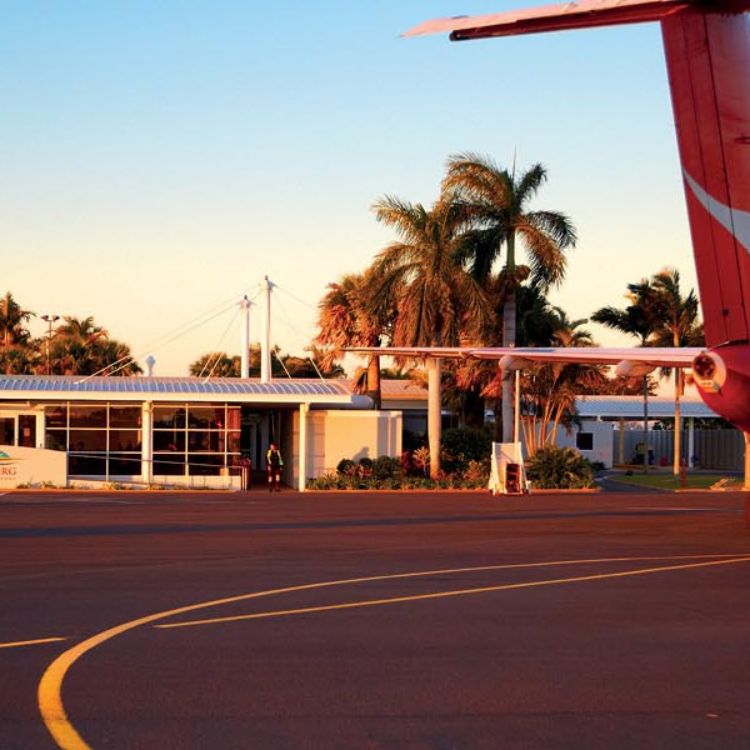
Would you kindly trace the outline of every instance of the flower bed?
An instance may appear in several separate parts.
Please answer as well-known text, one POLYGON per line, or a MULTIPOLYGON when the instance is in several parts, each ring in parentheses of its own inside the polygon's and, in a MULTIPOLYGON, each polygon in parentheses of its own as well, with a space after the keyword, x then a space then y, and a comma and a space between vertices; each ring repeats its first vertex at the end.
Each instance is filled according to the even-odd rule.
POLYGON ((479 461, 470 460, 461 468, 448 473, 442 472, 436 480, 429 477, 429 457, 423 448, 412 452, 405 452, 400 459, 388 457, 380 457, 374 460, 363 458, 356 462, 345 458, 340 462, 335 472, 330 472, 309 482, 308 487, 313 490, 358 490, 483 489, 487 487, 489 479, 489 460, 479 461))

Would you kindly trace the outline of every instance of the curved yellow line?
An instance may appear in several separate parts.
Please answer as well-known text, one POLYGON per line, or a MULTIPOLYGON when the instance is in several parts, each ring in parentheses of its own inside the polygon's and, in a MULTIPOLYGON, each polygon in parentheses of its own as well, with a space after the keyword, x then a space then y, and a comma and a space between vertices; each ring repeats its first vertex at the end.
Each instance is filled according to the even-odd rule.
POLYGON ((404 603, 502 591, 620 578, 670 571, 746 562, 750 562, 750 557, 742 557, 696 563, 657 567, 583 576, 514 583, 403 596, 314 606, 301 608, 261 612, 240 615, 184 621, 155 625, 158 629, 172 629, 195 626, 305 614, 404 603))
POLYGON ((46 638, 0 643, 0 649, 30 646, 33 645, 38 645, 67 640, 67 637, 46 637, 46 638))
MULTIPOLYGON (((213 600, 163 611, 126 622, 92 636, 64 652, 52 662, 43 675, 38 687, 37 695, 40 712, 45 725, 55 741, 62 750, 92 750, 70 721, 66 713, 62 699, 62 685, 67 672, 76 661, 90 650, 123 633, 159 620, 193 611, 264 597, 301 591, 370 582, 496 570, 523 569, 615 562, 629 562, 653 560, 698 559, 719 559, 715 562, 698 563, 684 567, 697 567, 714 564, 750 561, 750 557, 735 558, 726 554, 709 555, 659 556, 600 558, 468 567, 362 577, 312 583, 267 590, 213 600)), ((671 566, 664 569, 676 569, 684 566, 671 566)), ((558 579, 561 583, 567 579, 558 579)))

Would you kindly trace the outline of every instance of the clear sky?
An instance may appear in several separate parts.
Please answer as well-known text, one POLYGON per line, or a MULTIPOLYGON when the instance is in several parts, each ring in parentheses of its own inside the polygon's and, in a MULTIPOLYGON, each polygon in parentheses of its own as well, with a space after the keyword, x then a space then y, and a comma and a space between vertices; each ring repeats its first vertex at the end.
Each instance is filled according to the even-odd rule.
MULTIPOLYGON (((283 294, 274 327, 281 348, 299 353, 313 332, 314 306, 329 282, 346 272, 363 270, 392 236, 374 221, 370 205, 385 192, 425 204, 435 200, 447 155, 470 149, 510 166, 515 150, 521 167, 542 161, 550 177, 534 206, 565 211, 577 225, 580 241, 570 256, 568 279, 554 297, 576 319, 605 304, 622 304, 626 284, 673 264, 680 269, 688 289, 695 281, 660 34, 657 24, 453 44, 443 36, 403 40, 397 35, 427 18, 499 11, 519 6, 511 0, 277 0, 273 2, 206 0, 4 0, 0 28, 0 240, 3 262, 0 293, 8 289, 29 310, 94 317, 144 357, 152 340, 244 291, 254 292, 264 273, 307 306, 283 294)), ((221 344, 236 354, 240 337, 227 314, 156 352, 158 374, 186 374, 188 362, 221 344)), ((626 343, 592 324, 600 344, 626 343)))

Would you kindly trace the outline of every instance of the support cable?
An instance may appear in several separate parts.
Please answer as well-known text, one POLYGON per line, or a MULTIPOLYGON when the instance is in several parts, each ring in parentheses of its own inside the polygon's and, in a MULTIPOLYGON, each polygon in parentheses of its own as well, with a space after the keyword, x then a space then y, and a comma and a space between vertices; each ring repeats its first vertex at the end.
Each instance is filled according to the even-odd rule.
MULTIPOLYGON (((224 340, 232 327, 238 319, 240 308, 237 307, 234 314, 227 325, 217 344, 217 348, 215 352, 216 358, 214 364, 203 382, 207 382, 212 376, 221 358, 222 353, 221 348, 224 340)), ((210 354, 200 373, 199 377, 202 377, 205 370, 213 355, 210 354)))
MULTIPOLYGON (((142 354, 137 355, 127 355, 111 363, 92 374, 78 380, 75 384, 80 384, 86 382, 91 378, 104 374, 105 378, 113 375, 128 366, 130 362, 136 361, 147 354, 160 349, 222 315, 229 310, 236 304, 236 299, 241 295, 235 295, 216 306, 154 339, 149 345, 142 350, 142 354)), ((250 299, 251 303, 259 294, 259 291, 250 299)))
MULTIPOLYGON (((302 346, 303 351, 307 350, 303 339, 298 330, 293 324, 281 301, 277 295, 277 305, 283 314, 284 320, 297 338, 298 340, 298 344, 302 346)), ((318 366, 310 354, 305 358, 309 360, 321 381, 326 382, 318 366)), ((282 289, 287 295, 289 293, 282 289)), ((294 299, 295 299, 292 295, 288 295, 294 299)))

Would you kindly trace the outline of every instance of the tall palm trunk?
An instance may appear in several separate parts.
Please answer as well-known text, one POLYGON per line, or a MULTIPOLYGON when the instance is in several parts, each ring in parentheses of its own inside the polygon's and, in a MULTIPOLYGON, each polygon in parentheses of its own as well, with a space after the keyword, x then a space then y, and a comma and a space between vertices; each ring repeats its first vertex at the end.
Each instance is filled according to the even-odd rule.
POLYGON ((643 465, 645 474, 648 474, 649 470, 649 449, 648 438, 649 434, 648 425, 648 375, 643 375, 643 406, 644 410, 643 425, 644 462, 643 465))
POLYGON ((369 360, 366 378, 366 395, 372 399, 374 406, 372 407, 376 410, 381 410, 381 390, 380 367, 380 357, 377 355, 372 355, 369 360))
POLYGON ((430 459, 430 476, 433 480, 438 478, 440 470, 441 424, 441 360, 437 358, 428 358, 426 363, 428 378, 428 443, 430 459))
MULTIPOLYGON (((514 347, 516 340, 516 298, 515 273, 515 234, 511 231, 507 238, 507 257, 506 270, 508 282, 508 288, 505 296, 503 318, 503 345, 507 347, 514 347)), ((513 379, 510 372, 504 370, 502 384, 502 421, 503 427, 502 434, 503 442, 512 442, 513 436, 514 416, 513 412, 514 406, 513 379)))

